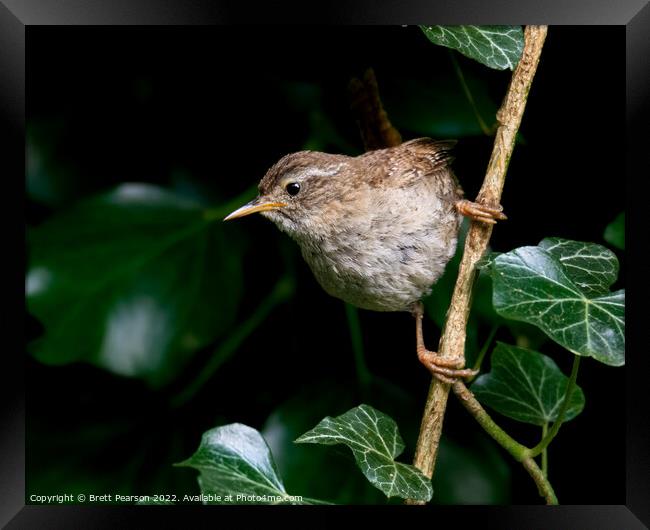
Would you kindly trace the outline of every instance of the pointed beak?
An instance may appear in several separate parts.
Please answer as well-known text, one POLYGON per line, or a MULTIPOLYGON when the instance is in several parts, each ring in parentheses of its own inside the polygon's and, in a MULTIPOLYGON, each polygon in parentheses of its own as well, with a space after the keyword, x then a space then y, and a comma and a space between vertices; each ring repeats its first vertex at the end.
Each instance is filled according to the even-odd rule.
POLYGON ((224 221, 226 221, 245 216, 255 213, 260 212, 278 209, 286 206, 286 203, 278 202, 267 202, 258 196, 257 198, 237 209, 224 218, 224 221))

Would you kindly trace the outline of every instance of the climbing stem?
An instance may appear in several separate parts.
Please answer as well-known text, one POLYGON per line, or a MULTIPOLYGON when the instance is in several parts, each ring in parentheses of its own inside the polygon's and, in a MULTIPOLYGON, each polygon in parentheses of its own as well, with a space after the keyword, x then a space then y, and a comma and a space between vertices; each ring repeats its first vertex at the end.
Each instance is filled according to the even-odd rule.
POLYGON ((464 93, 470 104, 480 127, 482 131, 486 136, 490 136, 493 134, 494 130, 487 125, 481 116, 468 85, 467 84, 463 73, 453 50, 449 49, 449 52, 454 70, 458 78, 464 93))
POLYGON ((544 497, 548 505, 557 505, 558 501, 554 491, 550 483, 533 458, 527 457, 522 462, 523 466, 537 485, 539 494, 544 497))
POLYGON ((500 427, 494 421, 476 399, 472 392, 461 381, 457 381, 452 386, 454 393, 465 408, 476 420, 486 432, 517 460, 521 463, 536 484, 539 492, 545 499, 548 504, 558 504, 557 498, 544 470, 540 468, 530 454, 530 449, 517 442, 500 427))
MULTIPOLYGON (((499 328, 499 324, 495 324, 492 328, 483 346, 478 355, 473 368, 475 370, 480 371, 482 363, 487 352, 499 328)), ((467 380, 470 382, 478 376, 478 374, 467 380)))
MULTIPOLYGON (((526 26, 524 33, 524 48, 518 64, 514 71, 506 94, 497 115, 498 127, 496 131, 492 153, 476 202, 493 206, 500 204, 506 174, 532 83, 541 54, 547 31, 547 26, 526 26)), ((472 222, 466 240, 456 283, 437 352, 445 358, 464 360, 466 328, 471 302, 472 289, 477 272, 477 264, 486 251, 492 232, 492 225, 485 225, 479 222, 472 222)), ((433 378, 425 405, 413 464, 430 478, 434 471, 450 385, 433 378)), ((511 444, 506 437, 502 439, 518 454, 524 446, 511 444)), ((534 471, 536 464, 533 460, 526 468, 534 471)), ((409 499, 408 504, 417 504, 422 502, 409 499)), ((493 430, 498 436, 503 431, 493 430)), ((555 496, 546 495, 547 501, 555 496)))
POLYGON ((529 449, 515 440, 500 427, 496 423, 485 410, 478 401, 470 390, 460 381, 456 381, 452 387, 454 392, 462 404, 488 434, 513 456, 518 461, 522 461, 529 456, 529 449))
POLYGON ((567 386, 562 404, 556 420, 551 427, 548 432, 544 434, 542 440, 534 447, 530 451, 530 456, 535 457, 544 451, 558 433, 561 425, 565 418, 566 413, 570 404, 571 397, 575 387, 580 361, 580 356, 574 354, 574 359, 571 374, 567 386))
MULTIPOLYGON (((548 449, 549 448, 545 447, 542 452, 542 470, 545 477, 548 477, 548 449)), ((548 432, 548 422, 545 422, 542 428, 542 438, 544 439, 548 432)))
POLYGON ((360 389, 364 392, 368 390, 372 376, 365 361, 365 357, 360 323, 356 307, 346 303, 345 306, 347 319, 351 337, 352 348, 354 356, 357 378, 360 389))

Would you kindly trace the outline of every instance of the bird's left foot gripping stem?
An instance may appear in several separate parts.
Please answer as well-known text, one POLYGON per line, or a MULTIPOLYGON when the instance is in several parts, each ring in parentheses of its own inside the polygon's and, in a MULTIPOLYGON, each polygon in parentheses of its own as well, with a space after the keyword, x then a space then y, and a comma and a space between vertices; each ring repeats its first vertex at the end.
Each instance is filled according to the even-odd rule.
POLYGON ((448 384, 453 384, 457 379, 470 378, 474 377, 479 370, 463 369, 464 362, 463 360, 441 357, 437 353, 427 350, 424 344, 422 326, 422 322, 424 311, 422 302, 417 302, 414 308, 413 314, 416 320, 416 335, 417 353, 419 361, 430 371, 432 375, 441 381, 448 384))
POLYGON ((506 220, 507 218, 502 212, 502 206, 492 207, 484 205, 464 199, 462 199, 455 204, 457 211, 472 220, 488 224, 495 224, 497 220, 506 220))

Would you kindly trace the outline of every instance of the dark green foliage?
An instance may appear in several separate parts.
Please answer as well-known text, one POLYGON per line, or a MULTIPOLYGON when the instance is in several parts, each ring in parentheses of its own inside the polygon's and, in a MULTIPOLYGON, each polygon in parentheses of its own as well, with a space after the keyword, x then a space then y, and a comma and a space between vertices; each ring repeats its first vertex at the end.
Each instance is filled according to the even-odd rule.
POLYGON ((45 326, 46 334, 32 346, 35 357, 48 364, 60 364, 83 360, 122 375, 140 377, 156 385, 168 382, 194 352, 224 334, 235 321, 243 283, 239 252, 231 252, 233 243, 226 238, 221 225, 215 223, 229 208, 208 214, 200 205, 159 188, 140 184, 126 184, 109 193, 87 200, 30 231, 29 238, 30 264, 26 281, 28 308, 45 326))
POLYGON ((501 25, 485 26, 461 25, 457 26, 422 26, 423 33, 435 44, 452 48, 469 57, 476 60, 489 67, 500 70, 507 69, 514 70, 520 58, 524 44, 523 28, 519 26, 509 26, 501 25))
MULTIPOLYGON (((498 343, 491 356, 491 371, 479 377, 470 388, 480 401, 502 414, 516 420, 542 426, 556 420, 563 401, 568 381, 552 359, 540 353, 502 343, 498 343)), ((583 410, 585 399, 582 391, 578 386, 573 392, 564 420, 571 420, 583 410)))
MULTIPOLYGON (((221 217, 255 194, 254 185, 273 162, 291 150, 314 149, 358 155, 363 149, 344 94, 349 77, 373 65, 387 114, 404 137, 459 138, 454 166, 469 198, 479 187, 493 140, 478 119, 491 127, 509 76, 454 53, 472 102, 468 98, 447 50, 429 44, 419 28, 342 29, 333 41, 326 30, 296 28, 280 39, 274 32, 244 35, 234 30, 222 39, 190 32, 166 45, 153 34, 144 46, 125 33, 81 47, 79 39, 44 38, 31 76, 36 87, 28 121, 27 156, 28 219, 26 289, 29 320, 28 493, 184 494, 276 494, 290 504, 289 495, 302 495, 302 503, 397 504, 408 494, 441 504, 535 502, 537 493, 513 487, 514 468, 503 452, 451 401, 432 486, 410 467, 429 378, 415 357, 411 316, 351 312, 319 290, 294 245, 266 221, 252 218, 224 226, 221 217), (394 489, 373 464, 358 469, 359 446, 292 443, 311 429, 336 424, 353 411, 375 414, 378 432, 366 431, 363 422, 347 424, 352 441, 395 439, 395 447, 372 462, 411 476, 394 489), (255 54, 240 59, 214 51, 247 46, 253 38, 255 54), (309 55, 309 60, 293 60, 297 45, 309 55)), ((620 339, 613 340, 614 352, 560 340, 548 322, 507 309, 509 296, 522 296, 495 271, 511 272, 509 260, 522 256, 520 246, 551 232, 595 241, 622 207, 619 195, 565 179, 576 169, 551 175, 535 193, 550 204, 549 188, 563 184, 567 197, 612 204, 583 227, 568 209, 541 223, 539 212, 516 212, 522 193, 504 199, 510 220, 494 230, 493 245, 500 251, 477 279, 465 348, 469 366, 484 349, 493 368, 472 386, 486 405, 520 421, 516 407, 503 408, 479 389, 503 389, 501 344, 490 357, 494 340, 514 343, 526 375, 534 377, 541 365, 552 377, 541 386, 544 407, 524 422, 553 421, 551 396, 567 380, 546 354, 564 368, 561 344, 610 364, 622 363, 620 339)), ((585 300, 609 302, 619 262, 602 246, 547 239, 533 249, 566 278, 567 285, 585 300)), ((527 145, 517 146, 505 191, 542 180, 531 172, 550 150, 547 140, 555 130, 546 118, 559 104, 542 90, 525 121, 527 145)), ((434 350, 454 285, 463 241, 456 256, 427 301, 426 342, 434 350)), ((576 65, 570 60, 566 71, 551 69, 566 53, 565 48, 545 59, 547 87, 565 86, 576 65)), ((595 380, 581 382, 589 406, 573 424, 586 431, 600 428, 587 415, 603 373, 595 371, 595 380)), ((624 249, 623 213, 605 231, 604 239, 615 249, 624 249)), ((576 389, 568 419, 580 412, 582 390, 576 389)), ((544 290, 548 268, 540 267, 534 285, 544 290)), ((488 66, 512 68, 518 59, 514 48, 507 61, 488 66)), ((516 290, 532 283, 512 276, 516 290)), ((588 143, 591 125, 579 131, 588 143)), ((610 466, 621 467, 614 450, 610 466)), ((507 381, 512 392, 521 378, 507 381)))
POLYGON ((326 417, 314 428, 297 439, 295 443, 313 443, 326 445, 345 444, 352 450, 357 464, 368 480, 388 497, 400 497, 404 499, 430 500, 433 493, 429 479, 413 466, 397 462, 394 459, 401 454, 405 447, 394 420, 377 410, 367 405, 361 405, 336 418, 326 417))
POLYGON ((544 240, 536 247, 523 247, 500 255, 493 259, 489 267, 494 283, 493 303, 498 313, 504 317, 527 322, 539 327, 551 338, 575 354, 592 357, 608 365, 617 366, 624 364, 625 348, 625 290, 620 290, 609 293, 609 287, 617 277, 618 261, 614 254, 599 245, 553 238, 544 240))
POLYGON ((268 446, 259 432, 252 428, 241 424, 231 424, 213 429, 204 433, 198 450, 188 459, 177 465, 192 467, 200 470, 199 484, 203 495, 217 497, 210 504, 322 504, 321 502, 304 499, 297 500, 286 492, 282 480, 279 476, 271 453, 268 446))
POLYGON ((613 246, 624 251, 625 247, 625 213, 621 212, 606 228, 604 234, 604 239, 613 246))

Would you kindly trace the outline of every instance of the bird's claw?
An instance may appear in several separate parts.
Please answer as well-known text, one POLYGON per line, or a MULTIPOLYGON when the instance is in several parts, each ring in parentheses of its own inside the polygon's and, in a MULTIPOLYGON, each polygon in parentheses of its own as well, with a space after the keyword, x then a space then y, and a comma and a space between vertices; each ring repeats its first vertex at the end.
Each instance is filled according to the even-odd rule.
POLYGON ((432 375, 441 381, 448 384, 452 384, 459 379, 470 379, 478 374, 478 370, 469 369, 463 368, 463 360, 445 358, 427 350, 418 350, 418 358, 423 365, 430 371, 432 375))
POLYGON ((497 220, 505 220, 507 219, 506 215, 502 213, 503 209, 501 205, 494 207, 488 206, 464 199, 456 202, 456 208, 458 212, 472 220, 488 224, 495 224, 497 220))
POLYGON ((479 371, 464 368, 464 359, 445 357, 439 355, 426 349, 422 334, 422 322, 424 311, 424 307, 422 302, 416 302, 412 308, 412 312, 416 320, 416 335, 417 353, 419 361, 427 368, 434 377, 443 382, 451 385, 459 379, 472 379, 479 371))

